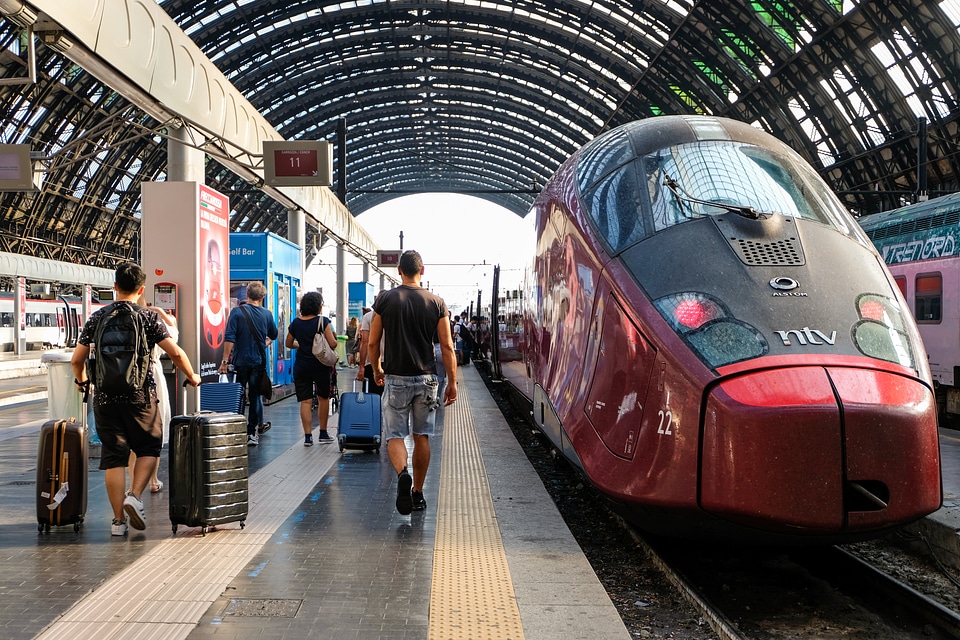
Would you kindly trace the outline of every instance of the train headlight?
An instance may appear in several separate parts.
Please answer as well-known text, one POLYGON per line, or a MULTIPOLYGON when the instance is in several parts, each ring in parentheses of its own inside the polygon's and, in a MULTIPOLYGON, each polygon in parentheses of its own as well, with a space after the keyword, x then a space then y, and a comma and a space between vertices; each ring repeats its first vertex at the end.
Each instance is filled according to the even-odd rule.
POLYGON ((890 298, 876 294, 864 294, 858 297, 856 304, 860 320, 853 326, 853 337, 855 345, 864 355, 883 360, 896 363, 909 368, 914 368, 914 356, 903 320, 903 315, 896 301, 890 298))
POLYGON ((698 329, 707 322, 723 317, 725 311, 716 303, 709 299, 697 297, 687 297, 679 300, 673 310, 673 315, 679 325, 685 329, 698 329))
POLYGON ((762 356, 768 351, 767 341, 754 327, 733 317, 723 303, 707 294, 696 292, 685 292, 666 296, 654 301, 654 305, 669 324, 704 362, 712 368, 762 356))

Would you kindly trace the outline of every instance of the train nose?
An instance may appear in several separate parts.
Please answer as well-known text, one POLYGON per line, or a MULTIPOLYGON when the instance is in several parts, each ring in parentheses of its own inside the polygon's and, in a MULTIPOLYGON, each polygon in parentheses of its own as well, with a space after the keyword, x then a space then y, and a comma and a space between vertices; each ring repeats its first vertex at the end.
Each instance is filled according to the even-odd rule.
POLYGON ((889 372, 839 367, 796 367, 756 372, 722 382, 708 396, 703 431, 700 485, 700 507, 714 515, 752 527, 774 531, 803 530, 808 533, 850 533, 910 522, 937 509, 941 501, 939 453, 934 400, 930 389, 915 380, 889 372))

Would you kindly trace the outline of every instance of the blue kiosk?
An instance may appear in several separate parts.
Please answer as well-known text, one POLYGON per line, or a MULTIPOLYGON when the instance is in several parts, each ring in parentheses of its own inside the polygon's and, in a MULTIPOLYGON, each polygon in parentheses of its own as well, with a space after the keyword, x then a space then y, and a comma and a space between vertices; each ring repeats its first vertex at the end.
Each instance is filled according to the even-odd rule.
POLYGON ((264 306, 272 311, 279 331, 279 338, 267 352, 271 377, 275 387, 271 403, 294 393, 292 376, 294 352, 286 348, 284 340, 287 327, 297 313, 297 303, 302 275, 302 249, 297 245, 275 234, 266 233, 230 233, 230 309, 235 309, 246 297, 246 287, 249 282, 256 280, 263 282, 268 291, 264 306))

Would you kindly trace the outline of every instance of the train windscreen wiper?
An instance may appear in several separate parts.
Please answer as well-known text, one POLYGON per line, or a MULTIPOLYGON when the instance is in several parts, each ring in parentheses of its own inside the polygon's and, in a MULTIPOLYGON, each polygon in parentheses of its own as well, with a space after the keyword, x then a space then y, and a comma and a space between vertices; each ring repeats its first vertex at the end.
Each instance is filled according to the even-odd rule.
POLYGON ((673 194, 682 213, 686 216, 682 202, 684 201, 692 203, 715 207, 741 216, 750 219, 757 220, 761 218, 761 213, 757 212, 753 207, 736 205, 698 199, 691 196, 680 186, 678 182, 665 173, 664 174, 663 185, 667 187, 673 194))

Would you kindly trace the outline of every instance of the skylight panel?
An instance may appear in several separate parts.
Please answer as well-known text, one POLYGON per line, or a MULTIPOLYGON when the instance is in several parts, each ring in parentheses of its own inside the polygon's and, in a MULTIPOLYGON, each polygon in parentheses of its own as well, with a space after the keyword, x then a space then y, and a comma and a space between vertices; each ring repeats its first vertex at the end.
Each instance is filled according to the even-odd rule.
POLYGON ((956 27, 960 27, 960 0, 944 0, 937 5, 947 16, 950 20, 951 24, 956 27))

